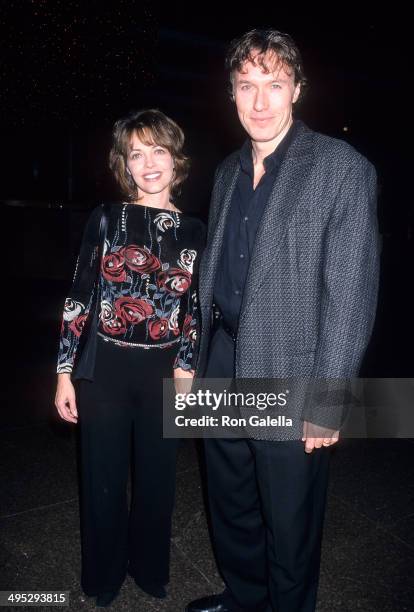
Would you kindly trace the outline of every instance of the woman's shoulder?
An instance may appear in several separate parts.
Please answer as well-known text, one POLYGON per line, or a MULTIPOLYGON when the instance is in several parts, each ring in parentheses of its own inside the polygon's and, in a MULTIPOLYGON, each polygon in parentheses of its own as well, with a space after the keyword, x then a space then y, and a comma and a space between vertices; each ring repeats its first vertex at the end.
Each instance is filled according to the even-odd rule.
POLYGON ((90 209, 89 214, 88 221, 96 220, 100 220, 103 214, 110 214, 111 212, 120 208, 119 203, 115 202, 103 202, 94 206, 96 207, 90 209))
POLYGON ((86 233, 97 234, 101 225, 101 222, 103 215, 106 215, 107 220, 119 214, 122 208, 119 203, 115 202, 104 202, 97 205, 89 211, 87 218, 86 225, 85 229, 86 233))
POLYGON ((86 212, 86 217, 85 232, 86 234, 91 233, 95 233, 99 228, 103 212, 103 205, 98 205, 86 212))
POLYGON ((121 216, 125 203, 118 201, 109 201, 107 202, 103 202, 99 204, 92 209, 89 219, 98 223, 99 223, 103 215, 106 215, 108 219, 121 216))

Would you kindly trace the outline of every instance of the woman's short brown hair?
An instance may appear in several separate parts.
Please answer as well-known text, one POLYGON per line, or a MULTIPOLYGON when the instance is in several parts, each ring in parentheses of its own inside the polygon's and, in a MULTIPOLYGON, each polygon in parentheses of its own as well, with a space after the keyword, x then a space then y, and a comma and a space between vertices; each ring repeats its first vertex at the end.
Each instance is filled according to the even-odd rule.
POLYGON ((180 191, 180 186, 187 177, 189 169, 189 158, 183 154, 184 136, 183 131, 173 120, 157 109, 146 109, 132 112, 125 117, 120 119, 115 122, 112 135, 112 146, 109 157, 109 166, 124 195, 131 199, 137 196, 137 187, 131 176, 127 171, 127 158, 131 148, 131 139, 135 133, 144 144, 151 145, 155 144, 166 148, 173 157, 175 169, 171 186, 171 193, 172 197, 179 195, 180 191))

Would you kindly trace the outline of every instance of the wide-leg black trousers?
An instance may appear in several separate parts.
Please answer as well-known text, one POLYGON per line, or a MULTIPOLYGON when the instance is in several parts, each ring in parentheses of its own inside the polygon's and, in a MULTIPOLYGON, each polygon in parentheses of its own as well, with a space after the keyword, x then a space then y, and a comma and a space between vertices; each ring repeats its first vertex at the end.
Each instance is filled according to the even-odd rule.
MULTIPOLYGON (((319 575, 321 543, 331 449, 324 447, 306 455, 303 441, 261 441, 246 439, 206 439, 204 443, 206 459, 208 493, 214 544, 218 565, 227 587, 225 595, 230 609, 239 612, 257 612, 270 609, 279 612, 314 612, 319 575)), ((213 337, 206 376, 229 378, 233 377, 233 340, 220 328, 213 337)))
POLYGON ((174 359, 177 352, 177 345, 163 349, 124 348, 98 338, 95 375, 94 382, 81 380, 79 384, 79 411, 81 454, 81 492, 82 586, 85 593, 91 596, 103 591, 114 590, 121 586, 128 571, 142 587, 167 584, 169 579, 169 566, 171 522, 174 501, 176 456, 179 441, 175 439, 163 439, 162 416, 162 378, 172 376, 174 359), (132 503, 128 510, 127 485, 132 455, 132 503))

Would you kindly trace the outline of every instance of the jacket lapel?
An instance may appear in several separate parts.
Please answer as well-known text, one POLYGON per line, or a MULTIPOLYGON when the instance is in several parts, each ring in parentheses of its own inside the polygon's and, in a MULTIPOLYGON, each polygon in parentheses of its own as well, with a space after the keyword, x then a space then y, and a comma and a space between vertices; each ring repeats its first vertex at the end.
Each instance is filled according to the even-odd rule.
POLYGON ((201 280, 200 285, 200 300, 201 306, 207 309, 211 308, 211 302, 213 289, 219 258, 222 250, 223 238, 227 216, 240 171, 240 166, 238 160, 238 156, 236 156, 227 171, 223 179, 222 192, 222 196, 219 202, 212 202, 212 206, 217 206, 219 209, 217 222, 213 231, 212 237, 204 253, 201 267, 200 276, 201 280))

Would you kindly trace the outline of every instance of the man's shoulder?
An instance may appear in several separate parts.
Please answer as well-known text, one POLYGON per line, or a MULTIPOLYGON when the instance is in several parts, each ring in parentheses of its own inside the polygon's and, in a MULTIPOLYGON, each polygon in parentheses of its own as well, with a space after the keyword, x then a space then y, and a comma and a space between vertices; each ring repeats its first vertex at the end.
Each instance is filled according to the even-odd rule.
MULTIPOLYGON (((316 162, 334 168, 346 170, 352 166, 358 166, 373 169, 373 166, 370 161, 349 143, 339 138, 333 137, 311 129, 304 123, 300 120, 296 120, 296 124, 295 135, 290 146, 290 151, 294 150, 299 156, 304 153, 311 151, 316 162)), ((228 154, 217 167, 215 175, 215 182, 220 182, 236 171, 239 163, 240 149, 228 154)))
POLYGON ((358 151, 349 143, 339 138, 333 137, 311 129, 301 122, 301 128, 300 132, 312 139, 314 155, 317 160, 325 161, 329 163, 333 162, 339 166, 346 167, 353 165, 372 165, 367 158, 358 151))

